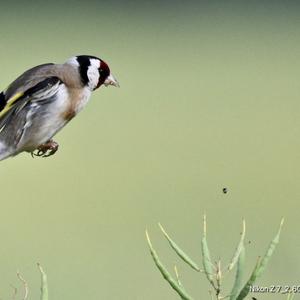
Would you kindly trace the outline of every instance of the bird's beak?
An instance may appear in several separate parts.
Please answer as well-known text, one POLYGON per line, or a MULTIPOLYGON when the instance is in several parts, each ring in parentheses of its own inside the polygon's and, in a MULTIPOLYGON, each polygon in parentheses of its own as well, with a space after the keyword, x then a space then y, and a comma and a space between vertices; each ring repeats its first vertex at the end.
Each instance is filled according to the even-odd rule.
POLYGON ((119 83, 118 82, 111 73, 104 82, 104 84, 106 87, 111 85, 116 87, 120 87, 119 83))

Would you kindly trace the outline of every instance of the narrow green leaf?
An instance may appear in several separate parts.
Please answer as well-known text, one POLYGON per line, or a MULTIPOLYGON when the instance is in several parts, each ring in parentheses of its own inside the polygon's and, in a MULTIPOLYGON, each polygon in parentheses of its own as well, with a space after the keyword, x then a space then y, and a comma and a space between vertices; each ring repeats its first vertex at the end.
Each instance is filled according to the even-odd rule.
POLYGON ((292 300, 293 299, 295 294, 293 293, 289 293, 287 297, 287 300, 292 300))
POLYGON ((261 261, 260 267, 257 273, 257 277, 259 277, 263 272, 264 271, 267 264, 274 251, 276 247, 279 242, 280 235, 281 231, 284 221, 284 219, 282 219, 277 233, 276 235, 270 243, 268 248, 264 256, 261 261))
POLYGON ((146 230, 146 236, 147 240, 150 250, 151 255, 155 263, 155 264, 164 278, 170 285, 179 295, 183 300, 193 300, 193 298, 187 294, 183 288, 174 280, 168 271, 161 262, 155 250, 152 245, 148 232, 146 230))
POLYGON ((264 256, 259 262, 252 273, 250 278, 240 293, 237 298, 237 300, 241 300, 245 298, 249 292, 251 287, 254 283, 257 278, 259 278, 265 269, 267 264, 273 253, 279 241, 281 230, 283 225, 284 219, 282 219, 277 233, 273 239, 270 243, 268 248, 264 256))
POLYGON ((174 269, 175 273, 178 285, 179 285, 184 292, 186 292, 186 291, 180 279, 178 270, 177 269, 176 265, 175 264, 174 269))
POLYGON ((160 223, 158 224, 166 239, 167 239, 169 243, 172 248, 180 258, 192 268, 197 271, 198 271, 199 273, 200 269, 196 263, 177 245, 170 237, 164 229, 160 223))
POLYGON ((231 261, 228 266, 228 271, 231 271, 234 267, 237 262, 239 257, 244 244, 244 240, 246 231, 246 227, 245 220, 243 220, 243 224, 242 231, 239 243, 238 244, 234 254, 231 260, 231 261))
POLYGON ((235 279, 233 287, 231 291, 230 298, 230 300, 235 300, 242 286, 242 282, 245 265, 245 248, 243 243, 241 249, 237 263, 237 267, 235 279))
POLYGON ((253 271, 252 271, 251 275, 249 279, 243 288, 240 292, 236 299, 239 300, 241 300, 245 298, 248 294, 250 290, 250 288, 254 283, 257 277, 256 275, 258 270, 260 266, 261 258, 259 257, 253 271))
POLYGON ((43 300, 48 300, 48 289, 47 276, 46 274, 39 263, 37 264, 41 274, 41 295, 40 299, 43 300))
POLYGON ((175 264, 174 269, 175 273, 178 285, 181 287, 183 286, 181 282, 179 277, 179 273, 176 265, 175 264))
POLYGON ((201 243, 202 256, 202 260, 204 271, 209 282, 215 287, 215 285, 213 279, 213 265, 211 261, 210 254, 206 238, 206 217, 204 214, 203 223, 203 237, 201 243))

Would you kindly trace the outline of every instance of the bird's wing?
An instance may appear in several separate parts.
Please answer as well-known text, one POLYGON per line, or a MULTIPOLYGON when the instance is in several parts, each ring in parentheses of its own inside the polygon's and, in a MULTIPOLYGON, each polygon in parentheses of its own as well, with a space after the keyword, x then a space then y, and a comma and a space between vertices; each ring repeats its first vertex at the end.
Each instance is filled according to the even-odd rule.
POLYGON ((15 94, 24 92, 34 86, 39 82, 48 77, 51 77, 48 75, 53 73, 53 69, 55 69, 55 64, 51 63, 49 63, 45 64, 39 65, 30 69, 26 71, 13 81, 7 88, 4 93, 5 93, 6 99, 12 98, 15 94))
POLYGON ((44 65, 41 65, 27 71, 15 80, 5 91, 0 94, 0 133, 7 123, 13 118, 17 117, 19 111, 28 104, 35 103, 42 104, 43 102, 53 98, 52 96, 56 94, 59 86, 62 82, 59 78, 53 75, 52 69, 54 65, 52 64, 48 64, 44 65))

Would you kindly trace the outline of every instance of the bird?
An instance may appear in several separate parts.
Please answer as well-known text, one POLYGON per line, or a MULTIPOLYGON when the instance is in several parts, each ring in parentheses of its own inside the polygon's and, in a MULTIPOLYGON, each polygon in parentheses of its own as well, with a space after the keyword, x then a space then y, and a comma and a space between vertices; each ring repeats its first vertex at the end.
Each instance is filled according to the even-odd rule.
POLYGON ((111 73, 108 64, 103 60, 97 57, 89 55, 80 55, 69 58, 64 64, 47 63, 39 65, 27 70, 10 84, 4 91, 0 93, 0 160, 15 156, 22 152, 29 152, 32 156, 45 157, 51 156, 57 152, 59 144, 53 140, 53 136, 59 131, 85 107, 89 100, 91 93, 102 86, 111 86, 120 87, 118 81, 111 73))

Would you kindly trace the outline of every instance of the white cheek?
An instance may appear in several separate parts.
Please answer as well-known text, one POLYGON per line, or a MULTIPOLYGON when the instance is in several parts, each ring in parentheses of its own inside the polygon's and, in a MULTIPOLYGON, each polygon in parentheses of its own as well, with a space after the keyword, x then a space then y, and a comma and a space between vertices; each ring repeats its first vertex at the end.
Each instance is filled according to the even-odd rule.
POLYGON ((88 84, 90 89, 93 90, 98 84, 100 75, 99 74, 100 61, 96 59, 90 59, 90 65, 88 69, 87 73, 89 80, 89 84, 88 84))
POLYGON ((93 90, 97 85, 99 80, 99 73, 98 68, 93 68, 95 67, 91 66, 88 69, 88 70, 87 74, 89 79, 89 84, 88 82, 89 87, 93 90))

